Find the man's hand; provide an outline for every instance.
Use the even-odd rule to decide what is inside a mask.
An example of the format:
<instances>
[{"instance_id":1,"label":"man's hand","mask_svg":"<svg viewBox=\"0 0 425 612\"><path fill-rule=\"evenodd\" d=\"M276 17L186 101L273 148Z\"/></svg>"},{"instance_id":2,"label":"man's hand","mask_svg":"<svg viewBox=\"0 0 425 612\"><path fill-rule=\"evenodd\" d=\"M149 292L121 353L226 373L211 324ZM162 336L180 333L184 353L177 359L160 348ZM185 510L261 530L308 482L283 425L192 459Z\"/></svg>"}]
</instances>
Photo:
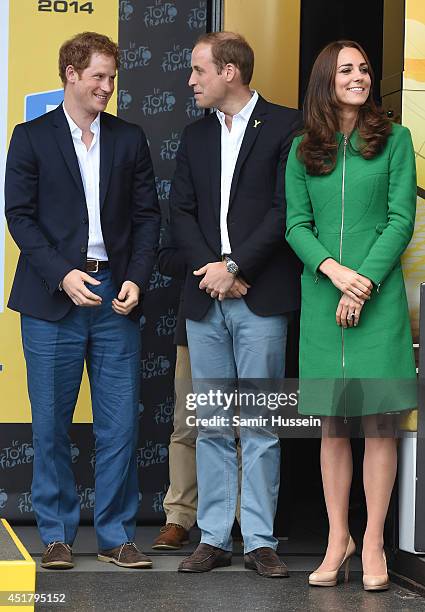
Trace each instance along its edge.
<instances>
[{"instance_id":1,"label":"man's hand","mask_svg":"<svg viewBox=\"0 0 425 612\"><path fill-rule=\"evenodd\" d=\"M231 288L235 281L235 275L227 271L226 262L215 262L207 264L192 273L196 276L204 275L204 277L199 284L199 288L206 291L213 298L217 298L221 301L225 299L227 293Z\"/></svg>"},{"instance_id":2,"label":"man's hand","mask_svg":"<svg viewBox=\"0 0 425 612\"><path fill-rule=\"evenodd\" d=\"M129 314L134 307L138 304L140 295L140 290L139 286L135 283L127 280L123 283L120 291L117 297L112 300L112 307L114 311L118 314L125 316Z\"/></svg>"},{"instance_id":3,"label":"man's hand","mask_svg":"<svg viewBox=\"0 0 425 612\"><path fill-rule=\"evenodd\" d=\"M225 299L233 298L239 299L246 295L248 290L250 286L246 281L239 277L236 277L234 283L230 289L226 294Z\"/></svg>"},{"instance_id":4,"label":"man's hand","mask_svg":"<svg viewBox=\"0 0 425 612\"><path fill-rule=\"evenodd\" d=\"M77 269L73 269L62 279L62 288L72 300L75 305L87 307L98 306L102 303L102 298L89 290L84 283L88 283L95 286L101 284L98 280L90 276L86 273Z\"/></svg>"},{"instance_id":5,"label":"man's hand","mask_svg":"<svg viewBox=\"0 0 425 612\"><path fill-rule=\"evenodd\" d=\"M369 279L359 274L353 270L336 262L335 260L328 258L321 263L319 270L329 278L334 285L343 293L357 302L358 304L363 305L364 301L370 299L371 292L373 285Z\"/></svg>"},{"instance_id":6,"label":"man's hand","mask_svg":"<svg viewBox=\"0 0 425 612\"><path fill-rule=\"evenodd\" d=\"M361 304L359 304L354 300L346 295L343 295L340 300L336 312L336 321L337 325L345 328L350 327L355 327L358 325L361 311L363 307Z\"/></svg>"}]
</instances>

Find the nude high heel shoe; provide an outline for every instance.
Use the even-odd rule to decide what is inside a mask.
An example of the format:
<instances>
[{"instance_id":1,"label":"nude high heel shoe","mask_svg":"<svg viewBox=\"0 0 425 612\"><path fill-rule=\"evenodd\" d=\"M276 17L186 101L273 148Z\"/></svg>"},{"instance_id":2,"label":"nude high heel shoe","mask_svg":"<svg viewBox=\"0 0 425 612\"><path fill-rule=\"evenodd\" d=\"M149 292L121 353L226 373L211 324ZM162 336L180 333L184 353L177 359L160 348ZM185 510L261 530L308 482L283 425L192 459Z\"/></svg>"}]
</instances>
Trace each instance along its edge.
<instances>
[{"instance_id":1,"label":"nude high heel shoe","mask_svg":"<svg viewBox=\"0 0 425 612\"><path fill-rule=\"evenodd\" d=\"M345 568L344 578L344 582L348 582L349 576L349 566L351 557L355 554L356 546L350 534L349 540L345 554L340 564L336 570L316 572L316 571L309 575L308 581L311 586L315 586L332 587L337 585L338 581L338 574L341 569Z\"/></svg>"},{"instance_id":2,"label":"nude high heel shoe","mask_svg":"<svg viewBox=\"0 0 425 612\"><path fill-rule=\"evenodd\" d=\"M385 564L386 573L382 575L373 575L363 574L363 584L364 590L369 591L373 591L386 590L390 587L389 577L387 571L386 558L384 550L383 552L383 556Z\"/></svg>"}]
</instances>

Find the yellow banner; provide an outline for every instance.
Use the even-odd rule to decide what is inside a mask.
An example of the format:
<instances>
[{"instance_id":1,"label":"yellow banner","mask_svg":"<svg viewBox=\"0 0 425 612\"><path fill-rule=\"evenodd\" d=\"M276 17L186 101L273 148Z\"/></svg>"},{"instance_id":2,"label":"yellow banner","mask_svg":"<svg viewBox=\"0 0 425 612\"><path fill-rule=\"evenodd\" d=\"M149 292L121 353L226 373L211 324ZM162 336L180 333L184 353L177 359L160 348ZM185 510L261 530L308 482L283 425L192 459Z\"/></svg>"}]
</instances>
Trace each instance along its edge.
<instances>
[{"instance_id":1,"label":"yellow banner","mask_svg":"<svg viewBox=\"0 0 425 612\"><path fill-rule=\"evenodd\" d=\"M419 188L425 191L425 4L423 0L406 0L405 63L405 67L403 83L403 124L408 127L411 131L416 154L416 160ZM418 342L419 330L419 287L421 282L425 282L425 200L422 196L417 199L417 213L414 237L403 258L403 268L405 273L412 327L414 339Z\"/></svg>"},{"instance_id":2,"label":"yellow banner","mask_svg":"<svg viewBox=\"0 0 425 612\"><path fill-rule=\"evenodd\" d=\"M94 0L90 2L57 0L9 0L8 49L8 106L7 110L8 140L15 125L49 110L58 104L61 98L61 83L58 73L58 52L62 43L76 33L89 30L102 33L118 41L118 0ZM31 417L26 385L26 371L22 352L19 314L5 308L0 314L1 362L0 383L0 422L31 422ZM6 303L9 295L17 260L18 250L6 230L4 273L4 298ZM91 405L86 375L78 403L74 421L81 422L91 422ZM110 102L107 112L116 113L116 96Z\"/></svg>"}]
</instances>

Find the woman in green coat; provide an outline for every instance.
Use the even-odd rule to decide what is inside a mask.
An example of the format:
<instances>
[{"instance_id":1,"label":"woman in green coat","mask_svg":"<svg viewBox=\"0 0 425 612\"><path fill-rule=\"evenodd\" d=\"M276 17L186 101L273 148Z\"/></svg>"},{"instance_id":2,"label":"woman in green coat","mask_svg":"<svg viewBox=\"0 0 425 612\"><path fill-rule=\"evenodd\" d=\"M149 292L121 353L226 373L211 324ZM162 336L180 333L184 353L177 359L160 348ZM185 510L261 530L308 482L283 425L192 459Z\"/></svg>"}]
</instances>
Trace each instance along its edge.
<instances>
[{"instance_id":1,"label":"woman in green coat","mask_svg":"<svg viewBox=\"0 0 425 612\"><path fill-rule=\"evenodd\" d=\"M324 416L321 452L322 476L330 529L326 554L321 566L308 578L311 585L335 586L340 568L345 564L347 579L349 560L356 550L348 526L348 507L352 473L352 458L348 427L350 417L361 416L365 435L364 481L368 518L362 551L364 589L383 590L389 585L383 546L383 527L396 474L397 446L395 436L376 432L389 424L396 413L416 406L415 380L416 376L406 296L400 258L410 241L414 226L416 195L415 158L409 131L389 121L375 106L372 95L372 72L367 56L357 42L339 41L330 44L320 53L313 67L304 105L305 123L304 134L294 140L286 167L287 241L303 262L300 352L300 413Z\"/></svg>"}]
</instances>

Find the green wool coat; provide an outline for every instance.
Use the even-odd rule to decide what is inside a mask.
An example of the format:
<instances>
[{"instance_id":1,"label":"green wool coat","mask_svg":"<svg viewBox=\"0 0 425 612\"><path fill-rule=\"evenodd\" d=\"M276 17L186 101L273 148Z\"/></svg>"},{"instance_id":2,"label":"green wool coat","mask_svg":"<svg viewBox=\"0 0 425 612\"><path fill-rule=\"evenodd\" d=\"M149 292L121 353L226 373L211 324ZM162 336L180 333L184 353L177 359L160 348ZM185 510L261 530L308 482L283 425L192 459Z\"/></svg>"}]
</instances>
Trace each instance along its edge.
<instances>
[{"instance_id":1,"label":"green wool coat","mask_svg":"<svg viewBox=\"0 0 425 612\"><path fill-rule=\"evenodd\" d=\"M394 124L384 150L371 160L366 160L357 152L358 134L354 131L344 147L344 135L337 133L338 153L336 168L327 176L310 176L296 154L302 135L293 141L286 168L287 241L303 262L300 349L300 389L299 412L305 414L355 416L399 411L417 406L415 383L416 376L407 301L400 259L412 236L414 225L416 201L416 178L414 153L410 134L407 128ZM358 327L344 329L337 326L335 316L341 293L318 269L321 263L330 257L368 278L375 284L371 299L363 306Z\"/></svg>"}]
</instances>

